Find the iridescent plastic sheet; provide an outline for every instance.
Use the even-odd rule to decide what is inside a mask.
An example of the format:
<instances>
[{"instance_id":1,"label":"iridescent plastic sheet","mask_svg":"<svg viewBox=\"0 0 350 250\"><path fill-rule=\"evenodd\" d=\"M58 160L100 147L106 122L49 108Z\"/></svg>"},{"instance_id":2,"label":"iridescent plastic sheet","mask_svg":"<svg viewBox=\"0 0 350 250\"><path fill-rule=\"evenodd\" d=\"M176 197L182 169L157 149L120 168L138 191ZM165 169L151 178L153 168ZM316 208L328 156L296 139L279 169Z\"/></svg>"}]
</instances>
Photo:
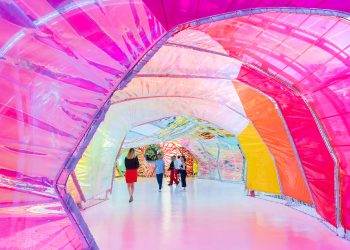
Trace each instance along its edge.
<instances>
[{"instance_id":1,"label":"iridescent plastic sheet","mask_svg":"<svg viewBox=\"0 0 350 250\"><path fill-rule=\"evenodd\" d=\"M122 76L150 47L165 31L148 9L141 1L126 1L122 2L110 1L97 2L93 1L17 1L0 1L0 23L1 27L0 42L0 73L1 83L0 106L0 125L3 129L0 133L1 142L0 153L0 185L7 188L8 196L2 191L0 197L1 219L1 247L15 249L46 249L51 248L80 249L94 246L94 242L69 195L65 194L64 187L70 170L65 168L66 173L61 176L61 170L68 165L71 156L110 94L114 91ZM38 194L36 190L44 190L51 188L50 201L41 201L47 194ZM55 204L58 215L44 207L51 202ZM57 181L62 176L59 188L55 190ZM10 215L8 211L19 211ZM33 206L42 208L34 211ZM65 202L58 195L58 189ZM19 191L24 186L27 190ZM25 197L31 197L28 202Z\"/></svg>"},{"instance_id":2,"label":"iridescent plastic sheet","mask_svg":"<svg viewBox=\"0 0 350 250\"><path fill-rule=\"evenodd\" d=\"M246 17L233 18L208 26L196 28L221 44L220 53L236 58L244 65L240 70L239 80L261 90L276 100L284 116L302 163L318 211L326 220L335 225L335 206L338 180L334 174L338 174L337 160L340 168L340 180L342 224L350 230L349 149L348 81L349 53L349 23L346 18L350 12L348 1L286 1L244 1L178 0L144 0L150 10L140 1L115 1L111 0L91 1L51 0L47 1L3 0L0 4L0 73L1 81L0 108L2 131L0 135L2 145L0 161L1 186L13 177L19 184L26 182L29 189L25 195L17 189L20 185L10 184L10 193L15 194L9 206L15 209L28 191L36 202L41 199L31 185L38 185L38 189L55 188L57 202L64 198L64 208L68 215L75 215L63 230L69 234L73 231L73 225L77 225L76 233L82 236L80 231L84 231L87 238L69 242L65 247L77 248L94 245L84 225L64 189L67 179L80 155L96 126L90 126L101 120L106 106L102 107L123 76L164 33L175 25L210 15L239 10L235 15L250 15ZM46 246L27 234L29 241L6 241L6 247ZM253 13L267 11L266 7L301 7L279 10L292 13L271 13L252 15ZM12 235L22 231L7 220ZM179 112L165 112L154 117L179 115ZM217 95L216 100L231 101L231 97ZM161 101L156 105L148 104L152 111L162 105ZM29 217L22 217L24 225L31 225ZM216 116L215 112L207 112L199 117ZM319 128L324 128L326 133L322 138ZM201 108L213 104L204 101ZM190 113L202 112L197 102L196 112ZM193 102L186 102L182 108L189 106ZM68 217L63 216L61 221L68 222ZM328 148L325 142L328 137L330 142ZM336 158L331 158L332 147ZM169 107L177 104L173 103L164 104ZM188 24L178 29L190 28ZM230 124L226 123L226 127L230 132ZM308 103L316 114L311 113ZM222 106L213 106L215 111ZM55 185L60 175L59 186ZM1 200L1 209L6 205ZM241 105L231 107L243 109ZM213 21L224 17L214 17ZM227 77L220 73L217 77ZM325 18L322 14L331 15Z\"/></svg>"}]
</instances>

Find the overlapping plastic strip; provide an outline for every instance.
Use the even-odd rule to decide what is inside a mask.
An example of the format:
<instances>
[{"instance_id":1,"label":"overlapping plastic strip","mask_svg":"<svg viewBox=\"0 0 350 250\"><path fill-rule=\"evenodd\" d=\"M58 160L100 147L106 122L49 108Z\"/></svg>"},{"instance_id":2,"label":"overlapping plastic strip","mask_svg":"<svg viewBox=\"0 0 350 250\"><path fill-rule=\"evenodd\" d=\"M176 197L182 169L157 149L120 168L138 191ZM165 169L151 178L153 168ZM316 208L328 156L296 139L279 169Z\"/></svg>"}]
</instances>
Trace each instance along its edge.
<instances>
[{"instance_id":1,"label":"overlapping plastic strip","mask_svg":"<svg viewBox=\"0 0 350 250\"><path fill-rule=\"evenodd\" d=\"M340 167L341 221L345 228L350 229L349 151L349 94L347 69L349 61L349 22L344 18L350 12L348 2L339 0L333 1L228 1L215 2L208 0L195 1L145 0L150 10L140 1L68 1L60 0L38 1L13 0L0 2L1 92L0 98L1 124L4 129L1 133L1 186L9 185L7 198L1 198L1 207L7 206L14 210L31 196L34 202L40 202L38 190L46 197L51 197L54 187L65 199L61 208L69 215L72 223L63 215L64 224L44 224L52 229L62 228L62 235L55 233L33 237L34 226L39 224L30 215L28 209L9 220L1 214L1 233L5 227L8 237L1 237L1 245L24 248L30 246L55 248L62 243L67 248L93 246L93 241L69 198L60 186L55 186L58 177L63 188L71 168L62 169L65 164L71 162L73 167L79 155L78 144L82 149L88 143L90 135L80 143L96 117L100 121L103 116L102 106L116 87L123 74L148 50L165 31L157 20L168 30L179 23L210 15L245 9L232 15L240 16L266 11L265 7L301 7L305 9L280 9L291 13L270 13L230 19L197 28L219 42L231 57L241 60L244 64L239 73L238 80L260 90L275 99L284 117L297 151L318 212L331 224L336 225L335 204L337 200L338 171L337 161ZM52 216L43 211L43 220L47 222ZM75 231L81 240L74 239L73 226L77 226ZM6 240L14 235L22 242ZM312 12L339 18L307 14ZM67 234L73 236L72 240L64 240ZM175 112L163 112L167 115L179 115ZM214 21L225 17L215 17L209 21ZM148 105L154 109L162 105ZM329 154L333 147L336 155ZM325 144L328 136L331 144ZM324 127L326 134L319 133ZM306 8L320 8L312 11ZM16 219L24 221L16 224ZM182 108L192 104L188 102ZM222 106L213 106L216 110Z\"/></svg>"}]
</instances>

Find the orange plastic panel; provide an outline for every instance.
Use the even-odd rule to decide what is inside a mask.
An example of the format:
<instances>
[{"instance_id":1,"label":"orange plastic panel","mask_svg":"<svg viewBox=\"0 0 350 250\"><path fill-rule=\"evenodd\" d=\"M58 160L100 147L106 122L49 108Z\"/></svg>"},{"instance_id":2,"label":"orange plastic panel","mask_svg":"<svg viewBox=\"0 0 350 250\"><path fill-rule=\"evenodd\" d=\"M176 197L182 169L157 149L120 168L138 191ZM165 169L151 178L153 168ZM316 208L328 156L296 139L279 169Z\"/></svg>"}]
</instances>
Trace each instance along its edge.
<instances>
[{"instance_id":1,"label":"orange plastic panel","mask_svg":"<svg viewBox=\"0 0 350 250\"><path fill-rule=\"evenodd\" d=\"M235 80L234 85L244 107L247 117L251 120L266 144L275 158L276 163L278 170L280 179L284 194L294 198L311 204L312 201L294 152L283 123L273 102L266 97L255 90Z\"/></svg>"}]
</instances>

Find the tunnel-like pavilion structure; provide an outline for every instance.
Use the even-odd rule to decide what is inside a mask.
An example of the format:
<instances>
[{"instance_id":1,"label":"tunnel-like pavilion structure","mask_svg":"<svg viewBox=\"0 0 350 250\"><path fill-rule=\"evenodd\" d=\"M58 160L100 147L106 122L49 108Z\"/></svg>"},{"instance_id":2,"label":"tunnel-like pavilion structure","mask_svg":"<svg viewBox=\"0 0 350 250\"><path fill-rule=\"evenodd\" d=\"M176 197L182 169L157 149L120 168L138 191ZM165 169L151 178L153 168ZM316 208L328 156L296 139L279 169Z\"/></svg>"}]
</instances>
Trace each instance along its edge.
<instances>
[{"instance_id":1,"label":"tunnel-like pavilion structure","mask_svg":"<svg viewBox=\"0 0 350 250\"><path fill-rule=\"evenodd\" d=\"M191 124L215 127L219 134L225 132L218 144L225 145L227 137L234 139L246 162L246 175L243 179L247 189L288 197L312 206L327 225L343 238L350 232L350 1L250 0L176 0L0 0L0 163L0 244L10 249L81 249L98 248L76 204L110 190L115 168L115 162L129 131L136 127L171 117L185 116ZM181 142L194 154L208 142L202 140L200 144L190 138Z\"/></svg>"}]
</instances>

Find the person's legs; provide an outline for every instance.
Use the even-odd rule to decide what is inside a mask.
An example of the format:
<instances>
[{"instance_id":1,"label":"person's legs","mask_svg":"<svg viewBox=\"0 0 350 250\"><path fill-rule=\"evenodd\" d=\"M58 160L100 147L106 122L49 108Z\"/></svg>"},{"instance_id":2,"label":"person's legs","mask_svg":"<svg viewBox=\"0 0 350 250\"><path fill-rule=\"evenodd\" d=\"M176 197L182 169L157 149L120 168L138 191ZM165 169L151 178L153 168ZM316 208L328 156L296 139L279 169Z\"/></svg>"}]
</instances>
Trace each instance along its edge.
<instances>
[{"instance_id":1,"label":"person's legs","mask_svg":"<svg viewBox=\"0 0 350 250\"><path fill-rule=\"evenodd\" d=\"M133 187L134 183L127 183L128 190L129 194L129 202L132 202L133 198Z\"/></svg>"},{"instance_id":2,"label":"person's legs","mask_svg":"<svg viewBox=\"0 0 350 250\"><path fill-rule=\"evenodd\" d=\"M178 170L174 170L174 181L177 186L179 184L178 175Z\"/></svg>"},{"instance_id":3,"label":"person's legs","mask_svg":"<svg viewBox=\"0 0 350 250\"><path fill-rule=\"evenodd\" d=\"M163 177L164 174L162 174L164 173L160 174L160 177L159 184L160 182L159 186L160 188L158 189L162 189Z\"/></svg>"},{"instance_id":4,"label":"person's legs","mask_svg":"<svg viewBox=\"0 0 350 250\"><path fill-rule=\"evenodd\" d=\"M187 173L185 169L184 171L184 186L186 189L187 185L186 179L187 177Z\"/></svg>"},{"instance_id":5,"label":"person's legs","mask_svg":"<svg viewBox=\"0 0 350 250\"><path fill-rule=\"evenodd\" d=\"M174 169L171 169L170 172L170 180L169 185L172 185L174 181L174 178L175 174Z\"/></svg>"},{"instance_id":6,"label":"person's legs","mask_svg":"<svg viewBox=\"0 0 350 250\"><path fill-rule=\"evenodd\" d=\"M129 197L131 197L131 183L127 183L128 193L129 193Z\"/></svg>"},{"instance_id":7,"label":"person's legs","mask_svg":"<svg viewBox=\"0 0 350 250\"><path fill-rule=\"evenodd\" d=\"M163 174L156 174L157 181L159 188L160 191L162 187L162 184Z\"/></svg>"},{"instance_id":8,"label":"person's legs","mask_svg":"<svg viewBox=\"0 0 350 250\"><path fill-rule=\"evenodd\" d=\"M185 170L181 170L180 172L181 176L181 181L183 189L184 188L186 188L186 171Z\"/></svg>"}]
</instances>

